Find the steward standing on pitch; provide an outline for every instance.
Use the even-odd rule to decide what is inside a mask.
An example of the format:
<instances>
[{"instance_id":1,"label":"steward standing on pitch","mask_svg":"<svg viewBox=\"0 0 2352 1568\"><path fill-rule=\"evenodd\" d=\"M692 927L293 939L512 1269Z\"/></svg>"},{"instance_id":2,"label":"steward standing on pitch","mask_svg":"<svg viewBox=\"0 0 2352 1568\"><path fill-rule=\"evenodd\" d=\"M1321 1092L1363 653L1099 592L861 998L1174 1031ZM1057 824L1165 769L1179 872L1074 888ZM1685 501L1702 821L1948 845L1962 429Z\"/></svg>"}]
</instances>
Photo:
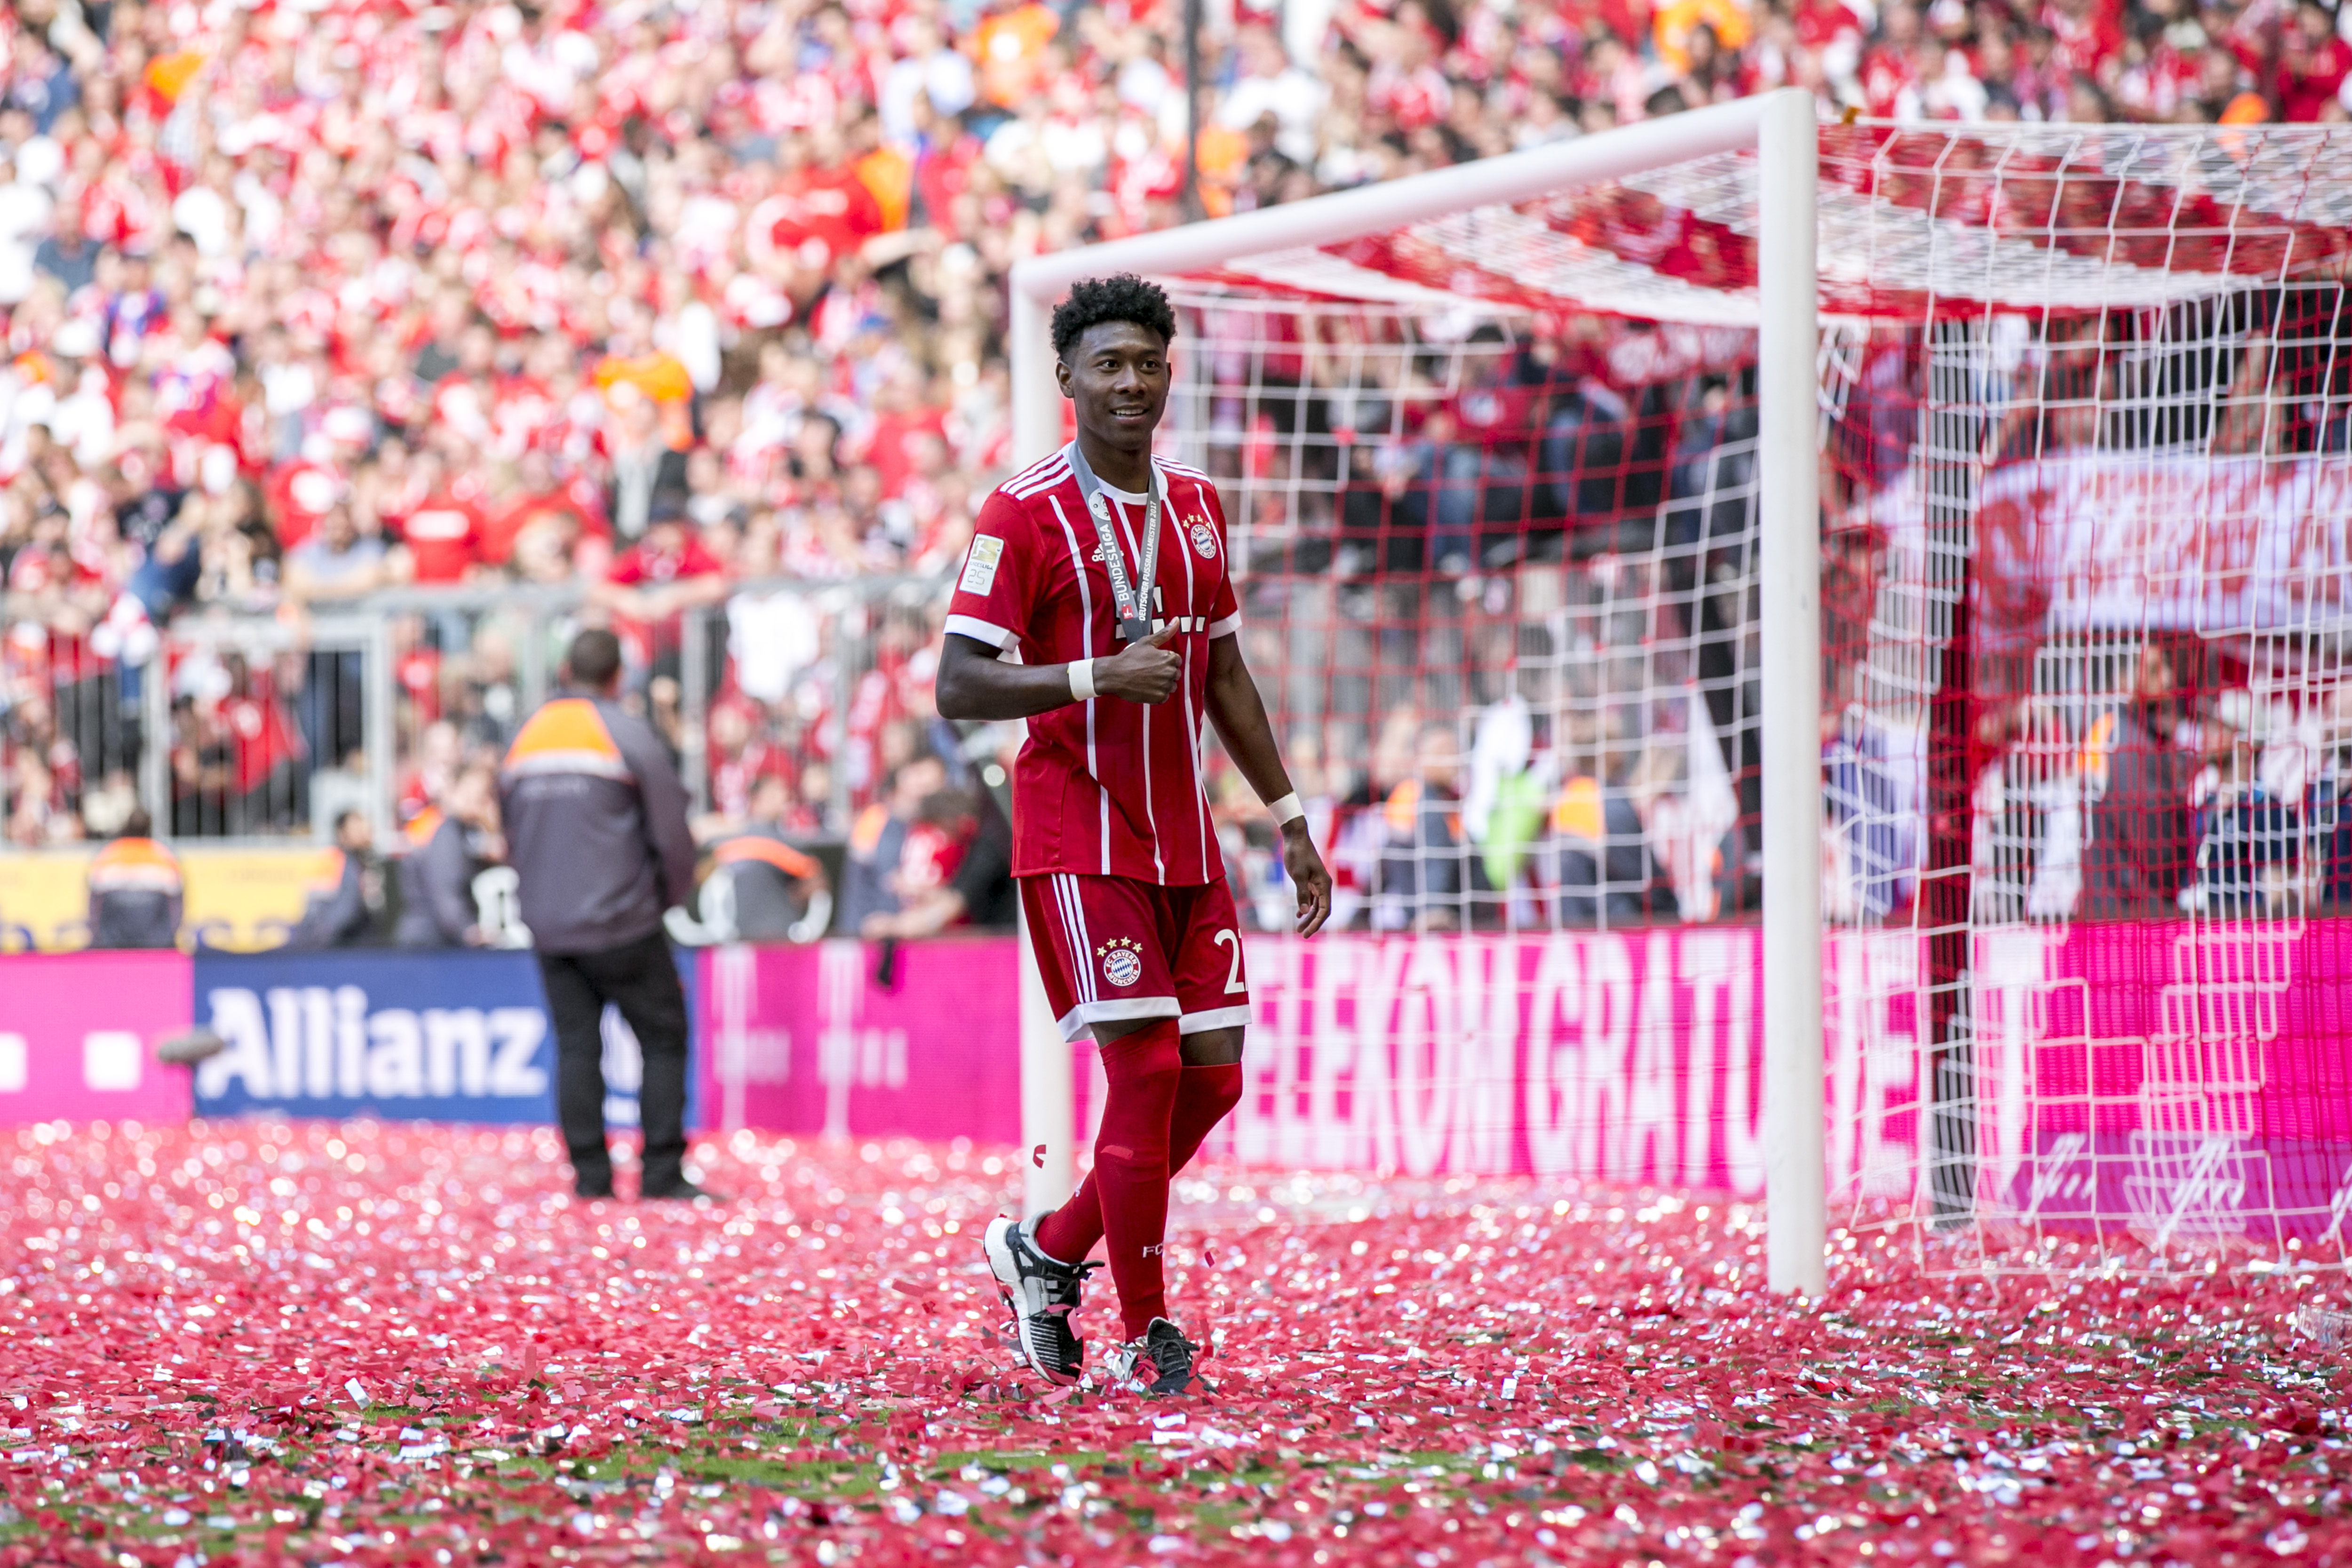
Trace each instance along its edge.
<instances>
[{"instance_id":1,"label":"steward standing on pitch","mask_svg":"<svg viewBox=\"0 0 2352 1568\"><path fill-rule=\"evenodd\" d=\"M1083 1346L1069 1327L1093 1245L1105 1241L1126 1342L1108 1358L1121 1382L1156 1395L1196 1393L1196 1348L1168 1313L1162 1258L1170 1182L1241 1097L1243 1037L1250 1009L1238 921L1212 826L1200 766L1204 720L1278 824L1301 935L1312 935L1329 915L1330 885L1240 648L1241 611L1230 574L1222 503L1205 474L1152 457L1151 440L1167 402L1175 316L1162 289L1130 276L1078 282L1051 319L1060 388L1076 407L1076 440L1004 482L984 503L950 608L937 679L938 711L948 720L1029 720L1013 775L1013 867L1045 989L1067 1039L1093 1033L1108 1085L1092 1173L1063 1207L1024 1224L1000 1218L986 1227L982 1247L1010 1305L1021 1356L1049 1381L1071 1383L1082 1373ZM1000 662L1017 645L1023 664Z\"/></svg>"},{"instance_id":2,"label":"steward standing on pitch","mask_svg":"<svg viewBox=\"0 0 2352 1568\"><path fill-rule=\"evenodd\" d=\"M621 648L611 631L591 629L575 637L565 661L569 693L544 703L520 730L503 763L501 796L509 864L518 875L520 912L537 951L558 1047L557 1110L580 1196L612 1196L612 1170L604 1114L601 1022L605 1005L615 1005L636 1036L642 1053L643 1197L691 1199L709 1196L683 1173L688 1016L683 991L663 925L664 911L691 896L697 852L688 826L686 792L667 752L649 725L618 707Z\"/></svg>"}]
</instances>

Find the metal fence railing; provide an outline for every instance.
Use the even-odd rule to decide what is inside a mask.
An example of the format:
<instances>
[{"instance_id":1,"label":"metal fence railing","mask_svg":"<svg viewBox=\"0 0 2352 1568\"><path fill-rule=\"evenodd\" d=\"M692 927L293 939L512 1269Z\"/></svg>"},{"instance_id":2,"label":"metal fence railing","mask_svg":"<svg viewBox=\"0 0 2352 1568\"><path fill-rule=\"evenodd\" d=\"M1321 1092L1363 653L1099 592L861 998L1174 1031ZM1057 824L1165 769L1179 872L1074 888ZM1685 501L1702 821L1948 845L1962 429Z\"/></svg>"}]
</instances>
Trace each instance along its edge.
<instances>
[{"instance_id":1,"label":"metal fence railing","mask_svg":"<svg viewBox=\"0 0 2352 1568\"><path fill-rule=\"evenodd\" d=\"M565 646L583 625L610 624L622 635L627 668L624 699L646 715L674 750L698 816L743 819L758 805L808 837L836 837L877 795L893 765L929 741L929 661L946 605L943 583L886 577L845 584L748 583L723 603L648 624L613 617L579 589L463 587L386 591L304 618L211 614L176 620L142 659L103 658L56 637L36 659L16 646L0 686L0 780L11 840L25 847L107 837L138 806L148 810L159 837L182 840L278 842L327 838L342 813L358 809L387 837L465 760L499 756L520 721L558 686Z\"/></svg>"}]
</instances>

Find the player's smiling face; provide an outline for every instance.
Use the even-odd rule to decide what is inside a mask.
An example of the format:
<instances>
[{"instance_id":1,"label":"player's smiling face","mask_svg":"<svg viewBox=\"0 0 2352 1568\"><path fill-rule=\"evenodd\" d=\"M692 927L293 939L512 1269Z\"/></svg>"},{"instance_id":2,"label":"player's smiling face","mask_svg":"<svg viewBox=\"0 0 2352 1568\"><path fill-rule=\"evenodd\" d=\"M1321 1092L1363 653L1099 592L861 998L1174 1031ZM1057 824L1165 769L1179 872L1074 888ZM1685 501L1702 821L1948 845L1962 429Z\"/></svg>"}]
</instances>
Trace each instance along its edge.
<instances>
[{"instance_id":1,"label":"player's smiling face","mask_svg":"<svg viewBox=\"0 0 2352 1568\"><path fill-rule=\"evenodd\" d=\"M1139 451L1147 447L1164 410L1170 388L1170 371L1166 343L1151 330L1129 321L1105 321L1087 329L1066 361L1057 363L1057 374L1066 395L1074 401L1078 426L1114 450Z\"/></svg>"}]
</instances>

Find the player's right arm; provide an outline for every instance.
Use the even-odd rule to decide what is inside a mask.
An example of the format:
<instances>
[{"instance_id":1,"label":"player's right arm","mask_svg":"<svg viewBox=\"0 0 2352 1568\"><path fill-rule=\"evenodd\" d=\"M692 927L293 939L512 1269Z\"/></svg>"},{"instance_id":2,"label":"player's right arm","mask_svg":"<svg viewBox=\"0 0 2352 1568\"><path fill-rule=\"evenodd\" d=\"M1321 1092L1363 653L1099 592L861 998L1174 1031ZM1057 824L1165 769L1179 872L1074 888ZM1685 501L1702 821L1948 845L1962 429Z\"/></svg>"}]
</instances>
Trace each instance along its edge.
<instances>
[{"instance_id":1,"label":"player's right arm","mask_svg":"<svg viewBox=\"0 0 2352 1568\"><path fill-rule=\"evenodd\" d=\"M950 632L945 638L938 672L936 700L940 716L952 721L1008 720L1040 714L1083 700L1086 677L1074 674L1072 664L1022 665L1003 662L997 649L969 636ZM1154 705L1167 700L1174 692L1181 676L1181 658L1165 646L1177 633L1172 627L1109 657L1085 661L1095 694Z\"/></svg>"},{"instance_id":2,"label":"player's right arm","mask_svg":"<svg viewBox=\"0 0 2352 1568\"><path fill-rule=\"evenodd\" d=\"M1015 500L998 490L984 504L951 602L937 679L936 701L940 717L952 721L999 721L1030 717L1093 697L1111 696L1154 705L1171 698L1181 678L1181 657L1165 647L1175 633L1161 633L1104 658L1062 663L1008 663L1002 658L1031 634L1045 570L1034 545L1037 531Z\"/></svg>"}]
</instances>

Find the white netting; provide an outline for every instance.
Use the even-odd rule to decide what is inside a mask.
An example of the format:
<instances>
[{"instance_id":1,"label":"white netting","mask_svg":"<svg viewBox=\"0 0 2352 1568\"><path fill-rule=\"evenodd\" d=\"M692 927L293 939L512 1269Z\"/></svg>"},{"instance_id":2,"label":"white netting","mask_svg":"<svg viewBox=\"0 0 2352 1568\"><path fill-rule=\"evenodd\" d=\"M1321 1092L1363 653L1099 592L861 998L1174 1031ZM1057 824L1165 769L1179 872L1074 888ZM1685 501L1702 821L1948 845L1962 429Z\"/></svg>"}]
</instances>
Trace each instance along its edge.
<instances>
[{"instance_id":1,"label":"white netting","mask_svg":"<svg viewBox=\"0 0 2352 1568\"><path fill-rule=\"evenodd\" d=\"M2336 808L2352 768L2352 689L2341 681L2352 526L2352 134L2319 128L1909 127L1824 126L1821 177L1824 900L1832 1195L1862 1225L1973 1217L1963 1256L1995 1265L2143 1261L2218 1243L2340 1259L2352 1137L2352 818ZM1246 576L1247 654L1325 821L1349 922L1363 931L1494 933L1351 1013L1355 1068L1409 1079L1423 1115L1452 1117L1464 1159L1757 1190L1754 954L1759 879L1754 156L1726 153L1505 208L1469 209L1388 234L1246 258L1178 283L1184 315L1174 448L1222 482ZM1265 845L1234 828L1234 857L1266 910L1280 907ZM1277 1087L1243 1121L1325 1114ZM1463 1049L1425 1045L1451 1018Z\"/></svg>"}]
</instances>

